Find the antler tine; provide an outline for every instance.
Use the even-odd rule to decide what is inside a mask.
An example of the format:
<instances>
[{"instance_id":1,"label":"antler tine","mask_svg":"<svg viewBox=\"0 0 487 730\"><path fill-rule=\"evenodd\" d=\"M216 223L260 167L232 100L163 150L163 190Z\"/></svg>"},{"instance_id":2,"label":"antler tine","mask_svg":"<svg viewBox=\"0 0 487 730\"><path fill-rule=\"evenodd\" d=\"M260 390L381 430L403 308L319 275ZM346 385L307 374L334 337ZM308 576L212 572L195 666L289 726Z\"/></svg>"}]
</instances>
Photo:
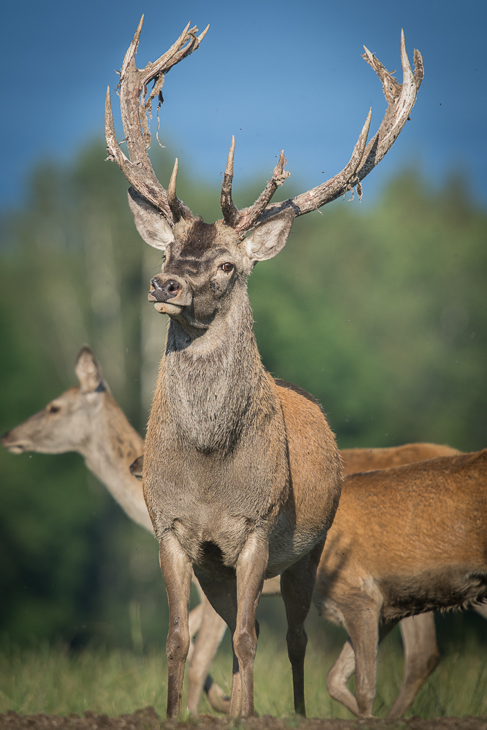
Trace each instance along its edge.
<instances>
[{"instance_id":1,"label":"antler tine","mask_svg":"<svg viewBox=\"0 0 487 730\"><path fill-rule=\"evenodd\" d=\"M241 235L252 228L266 209L272 197L279 186L289 177L291 173L283 169L286 162L284 154L284 150L281 150L278 162L273 172L271 180L267 181L265 189L254 204L250 207L239 212L240 219L235 227L237 231Z\"/></svg>"},{"instance_id":2,"label":"antler tine","mask_svg":"<svg viewBox=\"0 0 487 730\"><path fill-rule=\"evenodd\" d=\"M119 90L122 120L125 137L129 152L129 158L123 153L116 139L109 91L108 89L105 110L105 129L109 159L115 160L134 189L160 211L172 226L181 217L192 217L188 208L175 195L175 178L173 184L173 197L170 203L168 193L158 181L151 164L147 151L150 143L148 119L153 98L160 94L166 73L181 60L197 49L208 28L198 38L196 26L190 29L189 23L172 47L154 63L150 63L142 70L137 69L134 58L138 46L144 18L142 16L133 39L125 55L120 75ZM145 98L147 84L153 80L154 85L146 102Z\"/></svg>"},{"instance_id":3,"label":"antler tine","mask_svg":"<svg viewBox=\"0 0 487 730\"><path fill-rule=\"evenodd\" d=\"M281 150L278 163L274 169L272 177L267 183L265 188L255 203L250 207L239 211L234 204L232 198L232 187L235 146L235 139L233 135L222 185L221 198L221 206L225 222L232 227L243 237L246 231L250 230L265 210L277 188L282 185L286 178L290 176L290 172L283 170L286 161L283 150Z\"/></svg>"},{"instance_id":4,"label":"antler tine","mask_svg":"<svg viewBox=\"0 0 487 730\"><path fill-rule=\"evenodd\" d=\"M382 83L388 106L378 131L365 147L370 121L370 111L349 163L340 173L324 183L283 203L270 205L262 214L266 218L285 208L292 207L295 211L297 217L317 209L341 196L356 186L361 196L360 182L381 160L392 146L405 124L414 105L424 74L422 57L418 50L414 51L415 73L412 72L407 55L403 30L401 33L401 58L403 74L403 83L399 84L392 74L388 72L378 59L365 48L364 58L375 71Z\"/></svg>"},{"instance_id":5,"label":"antler tine","mask_svg":"<svg viewBox=\"0 0 487 730\"><path fill-rule=\"evenodd\" d=\"M144 20L144 14L142 14L141 18L133 39L124 57L120 74L120 79L123 79L126 71L130 63L134 57L138 47L139 42Z\"/></svg>"},{"instance_id":6,"label":"antler tine","mask_svg":"<svg viewBox=\"0 0 487 730\"><path fill-rule=\"evenodd\" d=\"M175 221L176 222L183 218L187 218L191 217L191 213L182 201L178 199L176 192L176 184L178 168L178 159L176 157L168 188L168 202Z\"/></svg>"},{"instance_id":7,"label":"antler tine","mask_svg":"<svg viewBox=\"0 0 487 730\"><path fill-rule=\"evenodd\" d=\"M232 139L229 152L227 159L226 167L222 184L221 195L221 207L225 223L233 228L237 225L240 218L240 214L233 202L232 195L232 187L234 167L235 138L232 134Z\"/></svg>"}]
</instances>

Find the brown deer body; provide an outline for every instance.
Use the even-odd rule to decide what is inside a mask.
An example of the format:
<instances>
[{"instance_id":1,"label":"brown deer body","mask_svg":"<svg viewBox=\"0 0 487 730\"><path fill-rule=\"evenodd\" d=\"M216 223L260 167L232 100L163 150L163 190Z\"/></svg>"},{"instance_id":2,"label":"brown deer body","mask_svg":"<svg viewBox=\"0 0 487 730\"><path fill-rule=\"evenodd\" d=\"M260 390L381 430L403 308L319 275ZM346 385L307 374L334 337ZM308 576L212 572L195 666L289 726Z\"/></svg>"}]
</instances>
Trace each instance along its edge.
<instances>
[{"instance_id":1,"label":"brown deer body","mask_svg":"<svg viewBox=\"0 0 487 730\"><path fill-rule=\"evenodd\" d=\"M425 612L464 607L487 599L487 450L476 453L442 457L395 468L349 475L344 480L340 505L321 558L314 595L314 602L325 617L340 623L346 628L350 638L328 676L328 687L331 695L342 702L353 713L360 716L372 715L375 694L378 642L400 619ZM355 698L347 687L347 682L354 671L356 680Z\"/></svg>"},{"instance_id":2,"label":"brown deer body","mask_svg":"<svg viewBox=\"0 0 487 730\"><path fill-rule=\"evenodd\" d=\"M230 715L253 715L253 667L257 641L255 614L264 579L281 573L281 588L288 620L288 652L292 667L295 711L305 713L303 668L306 643L304 621L309 608L319 556L337 506L342 470L333 436L318 405L295 390L278 385L262 367L254 336L246 281L256 263L276 256L285 244L295 217L316 209L355 187L385 155L407 120L423 75L421 55L415 52L416 73L411 72L403 38L400 45L404 82L401 87L368 50L365 57L382 81L389 107L377 134L367 146L370 112L348 165L333 179L285 203L270 205L272 195L285 180L283 151L270 181L252 207L238 211L232 200L234 140L230 149L221 192L222 220L208 225L190 211L176 196L177 160L166 192L155 176L147 152L150 137L147 116L153 99L161 94L166 72L198 47L204 35L188 25L176 43L159 59L139 71L134 61L142 26L142 20L123 61L119 83L122 119L130 160L122 151L116 139L108 90L105 128L109 157L117 162L131 184L129 202L138 231L146 242L164 251L163 273L153 278L150 298L158 311L170 315L166 344L146 436L143 482L145 498L160 546L160 561L168 595L170 622L167 643L168 667L168 717L180 713L184 666L189 645L188 606L192 568L210 602L231 629L234 657ZM155 83L146 99L149 82Z\"/></svg>"},{"instance_id":3,"label":"brown deer body","mask_svg":"<svg viewBox=\"0 0 487 730\"><path fill-rule=\"evenodd\" d=\"M170 628L168 638L169 714L178 713L189 634L186 626L190 576L192 567L206 595L231 629L238 671L234 676L230 711L233 715L253 713L252 669L256 646L255 612L264 579L281 574L281 587L289 621L288 644L295 685L296 711L304 712L302 669L306 641L303 624L310 605L316 569L326 533L332 521L338 501L341 478L341 467L335 442L319 406L293 390L277 386L261 365L252 329L252 319L245 286L245 251L229 245L228 240L209 252L212 276L209 283L205 265L202 286L190 269L196 246L184 242L175 258L177 265L171 266L173 255L168 256L156 294L171 282L178 282L189 314L172 313L166 348L147 431L144 456L144 494L160 545L161 562L170 604ZM235 274L232 278L220 270L229 261ZM195 329L211 320L211 328L196 336ZM206 290L227 293L222 303ZM179 306L170 302L169 311ZM181 251L187 251L183 265Z\"/></svg>"}]
</instances>

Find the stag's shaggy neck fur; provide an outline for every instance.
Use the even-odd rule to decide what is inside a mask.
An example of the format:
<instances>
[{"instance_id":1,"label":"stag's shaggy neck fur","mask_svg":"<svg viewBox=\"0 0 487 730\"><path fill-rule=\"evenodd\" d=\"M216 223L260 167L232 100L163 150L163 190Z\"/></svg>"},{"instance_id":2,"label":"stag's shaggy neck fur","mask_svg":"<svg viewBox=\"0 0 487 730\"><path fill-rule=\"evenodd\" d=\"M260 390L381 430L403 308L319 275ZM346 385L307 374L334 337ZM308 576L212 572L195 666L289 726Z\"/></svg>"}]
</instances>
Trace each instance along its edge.
<instances>
[{"instance_id":1,"label":"stag's shaggy neck fur","mask_svg":"<svg viewBox=\"0 0 487 730\"><path fill-rule=\"evenodd\" d=\"M174 320L169 324L165 356L160 377L160 387L164 392L168 411L180 439L198 450L206 453L215 451L228 452L233 448L241 436L247 422L254 423L263 402L267 404L273 400L268 377L261 363L253 331L252 315L246 292L242 292L243 305L232 308L229 316L213 323L211 329L188 344L182 326Z\"/></svg>"}]
</instances>

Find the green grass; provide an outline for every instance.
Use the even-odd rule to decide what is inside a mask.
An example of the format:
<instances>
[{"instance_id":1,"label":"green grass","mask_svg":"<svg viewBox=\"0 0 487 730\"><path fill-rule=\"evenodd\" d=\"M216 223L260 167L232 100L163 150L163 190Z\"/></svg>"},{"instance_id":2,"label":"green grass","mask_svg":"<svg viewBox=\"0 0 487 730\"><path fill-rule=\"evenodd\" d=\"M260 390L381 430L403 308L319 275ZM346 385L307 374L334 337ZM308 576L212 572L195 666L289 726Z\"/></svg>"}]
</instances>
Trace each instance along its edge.
<instances>
[{"instance_id":1,"label":"green grass","mask_svg":"<svg viewBox=\"0 0 487 730\"><path fill-rule=\"evenodd\" d=\"M45 645L35 650L12 649L0 656L0 714L12 710L25 714L45 713L66 715L72 713L81 714L88 710L115 716L152 705L162 717L165 713L166 691L166 669L164 653L136 654L127 650L109 650L91 648L75 653ZM441 716L487 715L487 659L484 648L473 637L455 651L443 656L440 665L421 691L408 714L429 718ZM260 715L292 716L292 695L290 670L284 646L263 636L259 646L255 670L256 708ZM306 671L306 692L309 717L319 717L352 719L350 713L338 703L330 699L326 690L326 673L339 652L339 646L327 651L310 640ZM377 715L384 716L396 695L402 678L403 656L399 642L393 640L385 643L380 652L378 691L375 709ZM230 664L227 639L213 664L212 671L215 681L229 690ZM201 712L211 712L205 697L200 706Z\"/></svg>"}]
</instances>

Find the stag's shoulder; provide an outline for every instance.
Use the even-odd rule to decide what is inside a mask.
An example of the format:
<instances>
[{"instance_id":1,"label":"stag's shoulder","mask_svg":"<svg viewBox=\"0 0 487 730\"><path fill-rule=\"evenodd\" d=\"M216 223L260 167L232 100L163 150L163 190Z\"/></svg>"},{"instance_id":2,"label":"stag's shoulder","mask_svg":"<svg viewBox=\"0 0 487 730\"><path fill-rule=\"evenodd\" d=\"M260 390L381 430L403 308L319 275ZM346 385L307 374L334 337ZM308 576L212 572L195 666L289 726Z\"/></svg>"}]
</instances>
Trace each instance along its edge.
<instances>
[{"instance_id":1,"label":"stag's shoulder","mask_svg":"<svg viewBox=\"0 0 487 730\"><path fill-rule=\"evenodd\" d=\"M288 437L299 436L305 438L316 439L322 442L323 447L328 450L334 438L326 417L317 399L300 387L286 381L275 378L274 382L276 390L282 409Z\"/></svg>"},{"instance_id":2,"label":"stag's shoulder","mask_svg":"<svg viewBox=\"0 0 487 730\"><path fill-rule=\"evenodd\" d=\"M293 487L297 501L308 498L308 492L313 490L312 485L320 484L326 490L334 490L338 499L342 477L342 468L341 459L333 433L318 401L308 393L299 387L281 380L275 380L274 384L281 406L285 425Z\"/></svg>"}]
</instances>

